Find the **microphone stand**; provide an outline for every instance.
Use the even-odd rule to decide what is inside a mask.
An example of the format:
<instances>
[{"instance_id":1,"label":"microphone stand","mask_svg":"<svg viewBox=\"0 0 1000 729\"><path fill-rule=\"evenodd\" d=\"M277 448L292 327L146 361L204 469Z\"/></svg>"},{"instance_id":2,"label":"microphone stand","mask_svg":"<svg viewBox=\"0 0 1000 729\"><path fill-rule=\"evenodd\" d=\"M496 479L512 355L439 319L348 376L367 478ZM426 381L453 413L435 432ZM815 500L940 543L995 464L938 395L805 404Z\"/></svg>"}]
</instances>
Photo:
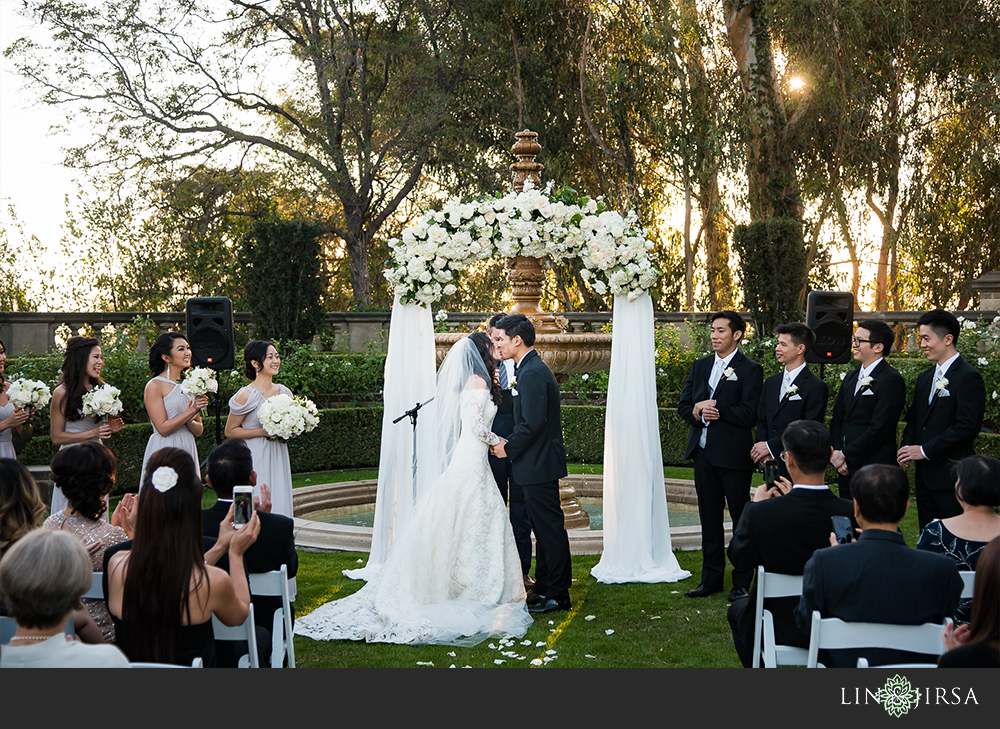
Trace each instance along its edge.
<instances>
[{"instance_id":1,"label":"microphone stand","mask_svg":"<svg viewBox=\"0 0 1000 729\"><path fill-rule=\"evenodd\" d=\"M435 399L433 397L422 403L418 402L415 406L392 421L394 425L409 416L412 426L412 482L411 486L413 503L416 501L416 495L417 453L416 427L419 410Z\"/></svg>"}]
</instances>

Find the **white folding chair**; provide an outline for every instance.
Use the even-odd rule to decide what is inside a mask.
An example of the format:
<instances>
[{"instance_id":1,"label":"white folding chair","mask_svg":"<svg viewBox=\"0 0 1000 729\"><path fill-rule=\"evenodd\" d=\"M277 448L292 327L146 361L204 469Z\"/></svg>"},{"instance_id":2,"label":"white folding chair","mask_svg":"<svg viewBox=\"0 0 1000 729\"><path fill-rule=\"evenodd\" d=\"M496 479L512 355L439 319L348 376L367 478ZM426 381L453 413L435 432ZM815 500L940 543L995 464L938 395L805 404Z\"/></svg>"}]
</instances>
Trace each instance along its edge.
<instances>
[{"instance_id":1,"label":"white folding chair","mask_svg":"<svg viewBox=\"0 0 1000 729\"><path fill-rule=\"evenodd\" d=\"M802 576L766 572L762 566L758 566L757 575L753 659L752 667L760 667L761 653L763 648L764 667L773 668L779 665L805 665L808 654L806 649L794 646L776 645L772 613L763 607L765 598L793 597L802 595Z\"/></svg>"},{"instance_id":2,"label":"white folding chair","mask_svg":"<svg viewBox=\"0 0 1000 729\"><path fill-rule=\"evenodd\" d=\"M813 611L807 667L817 668L819 650L879 648L902 650L925 654L942 655L945 651L942 634L949 621L941 624L929 623L918 625L902 625L878 623L846 622L836 618L821 618L819 611Z\"/></svg>"},{"instance_id":3,"label":"white folding chair","mask_svg":"<svg viewBox=\"0 0 1000 729\"><path fill-rule=\"evenodd\" d=\"M103 588L103 572L94 572L91 588L81 597L85 599L97 599L104 600L105 598Z\"/></svg>"},{"instance_id":4,"label":"white folding chair","mask_svg":"<svg viewBox=\"0 0 1000 729\"><path fill-rule=\"evenodd\" d=\"M959 572L964 584L963 591L960 598L967 599L972 599L974 590L975 571L961 571Z\"/></svg>"},{"instance_id":5,"label":"white folding chair","mask_svg":"<svg viewBox=\"0 0 1000 729\"><path fill-rule=\"evenodd\" d=\"M248 646L248 652L239 659L238 668L259 668L255 627L254 620L253 605L250 604L248 616L242 625L233 627L226 626L213 614L212 618L213 632L216 641L246 641Z\"/></svg>"},{"instance_id":6,"label":"white folding chair","mask_svg":"<svg viewBox=\"0 0 1000 729\"><path fill-rule=\"evenodd\" d=\"M130 668L203 668L203 661L201 657L195 657L190 667L186 666L162 663L148 662L136 662L130 663Z\"/></svg>"},{"instance_id":7,"label":"white folding chair","mask_svg":"<svg viewBox=\"0 0 1000 729\"><path fill-rule=\"evenodd\" d=\"M253 573L249 574L250 591L253 596L281 597L282 607L274 612L272 631L272 649L270 663L271 668L281 668L286 655L289 667L294 669L295 665L291 604L289 585L290 581L287 575L287 565L282 565L280 569L264 573Z\"/></svg>"}]
</instances>

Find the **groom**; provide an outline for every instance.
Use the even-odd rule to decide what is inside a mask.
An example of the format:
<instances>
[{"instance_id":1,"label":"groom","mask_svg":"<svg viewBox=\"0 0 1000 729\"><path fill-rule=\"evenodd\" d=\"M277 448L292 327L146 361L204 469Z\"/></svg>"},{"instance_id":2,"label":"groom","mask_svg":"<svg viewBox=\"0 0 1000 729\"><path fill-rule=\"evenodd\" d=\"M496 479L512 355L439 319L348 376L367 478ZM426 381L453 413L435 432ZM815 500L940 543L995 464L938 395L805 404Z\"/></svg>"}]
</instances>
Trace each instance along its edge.
<instances>
[{"instance_id":1,"label":"groom","mask_svg":"<svg viewBox=\"0 0 1000 729\"><path fill-rule=\"evenodd\" d=\"M538 613L570 609L569 588L572 581L571 557L559 493L559 479L567 474L561 423L559 389L553 374L534 350L535 333L533 325L524 315L514 314L505 317L495 324L500 333L497 342L502 358L515 361L514 380L512 384L514 429L509 438L491 449L496 457L509 458L514 478L522 487L529 518L536 537L536 559L535 584L527 598L529 612Z\"/></svg>"}]
</instances>

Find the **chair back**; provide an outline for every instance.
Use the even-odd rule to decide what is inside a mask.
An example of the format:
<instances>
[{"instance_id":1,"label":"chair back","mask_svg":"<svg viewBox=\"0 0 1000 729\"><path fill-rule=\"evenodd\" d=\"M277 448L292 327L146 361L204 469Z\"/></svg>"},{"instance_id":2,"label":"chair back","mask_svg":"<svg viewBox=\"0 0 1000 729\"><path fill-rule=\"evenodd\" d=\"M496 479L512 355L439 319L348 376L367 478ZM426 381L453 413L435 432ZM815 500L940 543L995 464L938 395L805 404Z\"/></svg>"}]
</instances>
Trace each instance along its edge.
<instances>
[{"instance_id":1,"label":"chair back","mask_svg":"<svg viewBox=\"0 0 1000 729\"><path fill-rule=\"evenodd\" d=\"M760 667L762 647L764 652L764 667L776 667L779 663L783 665L803 665L806 657L805 649L793 646L775 646L773 616L764 607L764 598L792 597L801 595L802 587L802 576L777 573L767 573L761 564L757 570L754 634L753 663L754 668Z\"/></svg>"},{"instance_id":2,"label":"chair back","mask_svg":"<svg viewBox=\"0 0 1000 729\"><path fill-rule=\"evenodd\" d=\"M129 664L131 668L203 668L203 661L201 657L194 657L191 667L166 663L144 662L133 662Z\"/></svg>"},{"instance_id":3,"label":"chair back","mask_svg":"<svg viewBox=\"0 0 1000 729\"><path fill-rule=\"evenodd\" d=\"M271 632L272 638L272 649L270 662L271 668L282 668L286 656L289 668L295 668L295 663L290 592L286 565L282 565L280 569L262 573L251 573L249 577L251 596L281 597L282 607L275 611Z\"/></svg>"},{"instance_id":4,"label":"chair back","mask_svg":"<svg viewBox=\"0 0 1000 729\"><path fill-rule=\"evenodd\" d=\"M81 597L85 599L97 599L104 600L105 598L103 587L103 572L94 572L91 588Z\"/></svg>"},{"instance_id":5,"label":"chair back","mask_svg":"<svg viewBox=\"0 0 1000 729\"><path fill-rule=\"evenodd\" d=\"M966 599L972 599L973 597L975 576L975 571L961 571L959 572L964 584L961 598Z\"/></svg>"},{"instance_id":6,"label":"chair back","mask_svg":"<svg viewBox=\"0 0 1000 729\"><path fill-rule=\"evenodd\" d=\"M216 641L246 641L249 652L239 659L239 668L259 668L253 606L251 602L248 615L243 624L233 627L225 626L213 613L212 620L213 632Z\"/></svg>"},{"instance_id":7,"label":"chair back","mask_svg":"<svg viewBox=\"0 0 1000 729\"><path fill-rule=\"evenodd\" d=\"M12 637L16 634L17 626L15 619L8 616L0 616L0 645L4 645L8 643ZM75 629L72 614L67 620L64 626L64 635L74 637L75 635Z\"/></svg>"},{"instance_id":8,"label":"chair back","mask_svg":"<svg viewBox=\"0 0 1000 729\"><path fill-rule=\"evenodd\" d=\"M876 648L900 650L926 654L941 655L946 651L942 636L945 628L950 621L941 624L929 623L918 625L902 625L878 623L846 622L836 618L821 618L819 611L813 611L807 667L817 668L819 650Z\"/></svg>"}]
</instances>

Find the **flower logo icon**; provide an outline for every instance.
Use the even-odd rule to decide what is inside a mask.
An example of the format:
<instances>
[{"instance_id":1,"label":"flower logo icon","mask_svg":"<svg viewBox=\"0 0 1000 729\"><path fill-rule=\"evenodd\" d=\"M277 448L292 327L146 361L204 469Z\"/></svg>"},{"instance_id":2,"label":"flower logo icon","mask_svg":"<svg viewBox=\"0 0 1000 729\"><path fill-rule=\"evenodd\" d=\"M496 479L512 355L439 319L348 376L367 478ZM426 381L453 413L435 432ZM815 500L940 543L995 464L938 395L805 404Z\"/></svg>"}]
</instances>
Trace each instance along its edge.
<instances>
[{"instance_id":1,"label":"flower logo icon","mask_svg":"<svg viewBox=\"0 0 1000 729\"><path fill-rule=\"evenodd\" d=\"M892 678L887 679L885 686L880 690L880 700L888 714L896 718L907 713L911 707L916 707L918 703L918 692L910 686L909 680L897 674Z\"/></svg>"}]
</instances>

